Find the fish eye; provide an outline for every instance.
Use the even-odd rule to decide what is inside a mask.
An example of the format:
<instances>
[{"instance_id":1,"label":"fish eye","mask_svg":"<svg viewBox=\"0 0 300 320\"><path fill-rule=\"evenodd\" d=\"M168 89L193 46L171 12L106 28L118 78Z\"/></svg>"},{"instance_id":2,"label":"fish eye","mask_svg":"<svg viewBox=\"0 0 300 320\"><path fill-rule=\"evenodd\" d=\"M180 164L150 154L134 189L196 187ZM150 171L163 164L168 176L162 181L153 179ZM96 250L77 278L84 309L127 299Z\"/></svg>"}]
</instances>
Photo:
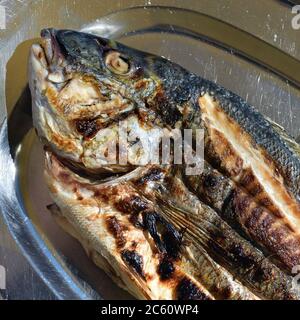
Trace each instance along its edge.
<instances>
[{"instance_id":1,"label":"fish eye","mask_svg":"<svg viewBox=\"0 0 300 320\"><path fill-rule=\"evenodd\" d=\"M112 51L107 54L105 58L105 63L108 69L113 72L117 74L126 74L128 73L130 69L130 65L127 59L123 57L122 57L120 53L115 51Z\"/></svg>"}]
</instances>

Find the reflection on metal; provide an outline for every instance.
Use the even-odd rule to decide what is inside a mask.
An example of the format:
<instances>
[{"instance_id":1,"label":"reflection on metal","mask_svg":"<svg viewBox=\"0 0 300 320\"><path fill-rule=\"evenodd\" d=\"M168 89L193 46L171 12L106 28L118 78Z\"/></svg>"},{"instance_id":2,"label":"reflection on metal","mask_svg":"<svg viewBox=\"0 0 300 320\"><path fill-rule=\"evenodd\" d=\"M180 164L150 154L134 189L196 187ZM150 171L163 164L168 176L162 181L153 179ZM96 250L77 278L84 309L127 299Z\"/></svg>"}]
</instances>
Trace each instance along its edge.
<instances>
[{"instance_id":1,"label":"reflection on metal","mask_svg":"<svg viewBox=\"0 0 300 320\"><path fill-rule=\"evenodd\" d=\"M224 22L207 15L185 9L158 7L153 7L146 9L143 7L139 8L132 8L115 13L96 23L90 24L83 28L83 31L90 32L95 32L105 37L110 37L119 38L125 35L127 36L133 33L142 33L152 31L179 33L193 37L201 37L206 40L234 53L239 54L269 69L300 87L300 73L294 70L300 70L300 61L292 57L288 54L250 34ZM123 23L127 20L128 11L132 11L133 19L139 18L143 23L143 27L135 25L133 30L132 25ZM172 14L168 15L171 10ZM151 14L151 19L148 18Z\"/></svg>"}]
</instances>

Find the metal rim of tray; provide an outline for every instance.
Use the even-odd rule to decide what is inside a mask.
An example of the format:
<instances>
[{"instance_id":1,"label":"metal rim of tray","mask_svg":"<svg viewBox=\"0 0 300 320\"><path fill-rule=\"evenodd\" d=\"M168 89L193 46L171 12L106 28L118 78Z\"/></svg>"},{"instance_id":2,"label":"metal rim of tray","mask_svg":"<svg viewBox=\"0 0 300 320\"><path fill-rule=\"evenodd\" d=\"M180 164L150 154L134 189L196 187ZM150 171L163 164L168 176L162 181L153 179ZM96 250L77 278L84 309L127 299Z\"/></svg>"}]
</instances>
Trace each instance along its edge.
<instances>
[{"instance_id":1,"label":"metal rim of tray","mask_svg":"<svg viewBox=\"0 0 300 320\"><path fill-rule=\"evenodd\" d=\"M25 209L20 202L16 180L16 169L10 153L10 147L8 143L7 124L6 119L0 127L0 169L6 172L0 182L0 201L5 222L19 247L36 272L51 290L57 299L102 299L99 295L84 282L74 278L69 270L70 266L65 266L61 258L53 255L29 218ZM300 88L300 74L293 71L300 70L300 62L296 59L280 50L254 36L231 25L204 14L194 11L176 8L171 8L175 14L155 17L160 21L159 25L154 23L151 28L146 30L156 31L156 29L168 31L170 26L188 36L197 37L223 49L228 50L254 62L287 80L296 87ZM122 15L122 11L141 9L139 6L110 14L109 16ZM130 34L130 30L123 30L119 35ZM179 17L184 10L185 19ZM197 24L189 22L194 20L196 14ZM155 7L149 7L149 10L155 10ZM143 10L138 15L145 14ZM186 20L187 16L194 17Z\"/></svg>"}]
</instances>

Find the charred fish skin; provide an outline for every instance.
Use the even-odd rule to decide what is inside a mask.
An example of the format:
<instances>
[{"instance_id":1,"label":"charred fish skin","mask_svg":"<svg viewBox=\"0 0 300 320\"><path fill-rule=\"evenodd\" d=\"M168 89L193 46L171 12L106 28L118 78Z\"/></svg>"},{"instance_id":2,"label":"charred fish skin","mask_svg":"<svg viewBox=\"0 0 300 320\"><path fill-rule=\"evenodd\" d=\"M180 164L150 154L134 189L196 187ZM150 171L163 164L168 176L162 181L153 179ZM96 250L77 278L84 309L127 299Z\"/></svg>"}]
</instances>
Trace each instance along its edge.
<instances>
[{"instance_id":1,"label":"charred fish skin","mask_svg":"<svg viewBox=\"0 0 300 320\"><path fill-rule=\"evenodd\" d=\"M144 169L138 173L125 175L116 181L95 184L79 177L67 168L53 155L48 152L47 157L46 176L53 200L59 205L60 214L72 228L76 238L87 239L82 243L92 257L104 257L105 264L99 264L121 286L138 298L165 299L228 299L249 300L259 298L238 281L224 268L218 264L198 248L185 242L185 237L181 235L181 230L173 226L172 221L167 221L160 209L155 203L154 196L157 185L163 182L165 174L163 170L155 168ZM127 268L122 264L125 264L133 274L131 285L128 289ZM76 196L72 193L76 187Z\"/></svg>"},{"instance_id":2,"label":"charred fish skin","mask_svg":"<svg viewBox=\"0 0 300 320\"><path fill-rule=\"evenodd\" d=\"M208 205L216 210L220 215L227 222L243 235L246 234L248 238L253 240L271 256L279 260L286 270L291 274L293 267L300 264L300 242L299 235L292 230L282 221L271 212L257 204L246 192L231 181L231 180L212 168L208 163L205 163L204 170L199 176L185 176L184 179L188 187Z\"/></svg>"},{"instance_id":3,"label":"charred fish skin","mask_svg":"<svg viewBox=\"0 0 300 320\"><path fill-rule=\"evenodd\" d=\"M213 300L214 296L209 292L197 275L190 272L194 268L188 260L183 263L179 258L177 241L180 247L180 233L174 229L171 223L167 223L158 213L154 214L160 219L162 235L147 224L144 225L143 216L149 216L155 209L152 202L141 196L129 181L136 180L136 176L142 175L147 169L141 168L124 176L119 179L97 184L75 174L67 168L52 154L47 151L46 158L46 167L45 174L51 195L59 209L60 214L64 219L63 223L67 230L80 241L95 263L105 270L122 288L126 289L134 296L140 299L182 299ZM254 297L245 288L243 298ZM56 219L61 225L62 219Z\"/></svg>"},{"instance_id":4,"label":"charred fish skin","mask_svg":"<svg viewBox=\"0 0 300 320\"><path fill-rule=\"evenodd\" d=\"M288 192L283 198L290 197L285 203L291 206L291 216L285 214L284 209L279 210L269 197L263 186L256 182L250 183L252 173L246 172L236 179L243 184L242 188L249 188L250 196L246 195L240 188L229 183L229 178L242 172L238 161L244 161L237 156L231 171L226 172L228 177L223 176L222 180L219 174L206 175L206 179L200 179L202 186L202 194L209 197L208 204L221 212L223 218L243 228L250 237L269 250L270 254L279 256L289 273L299 262L299 235L296 231L299 226L298 218L300 214L300 209L298 201L299 191L299 172L300 167L299 146L279 127L270 122L240 97L229 91L211 82L184 71L178 66L164 68L162 60L153 65L160 79L165 79L163 87L167 101L173 101L175 105L189 105L188 120L182 124L187 127L193 127L195 124L205 129L207 138L209 136L200 105L207 102L200 98L207 96L228 116L229 120L237 123L241 130L249 136L249 141L254 148L261 147L262 161L274 163L276 167L273 173L275 177L280 173L284 180L283 192ZM217 167L221 168L223 159L215 152L214 148L209 149L209 140L205 145L206 154ZM229 154L229 161L231 154L236 150L224 149L224 154ZM186 178L196 181L198 177L189 176ZM192 97L200 97L198 103ZM254 201L252 196L258 196ZM216 196L220 192L221 198ZM215 190L211 184L215 184Z\"/></svg>"},{"instance_id":5,"label":"charred fish skin","mask_svg":"<svg viewBox=\"0 0 300 320\"><path fill-rule=\"evenodd\" d=\"M299 293L293 286L293 280L292 276L287 275L274 264L258 249L250 242L242 237L234 230L210 207L204 204L193 194L188 191L181 178L177 178L169 180L163 193L160 195L162 211L166 218L171 220L176 227L181 227L188 235L189 240L197 246L203 249L216 261L221 265L229 270L240 281L262 299L288 299L297 300L300 298ZM167 190L177 190L173 193Z\"/></svg>"},{"instance_id":6,"label":"charred fish skin","mask_svg":"<svg viewBox=\"0 0 300 320\"><path fill-rule=\"evenodd\" d=\"M246 287L222 266L212 259L206 251L204 246L199 245L199 243L191 241L184 227L176 225L176 217L170 218L163 209L161 199L165 200L171 198L181 203L186 201L189 196L188 190L180 184L176 185L176 181L173 169L165 171L162 175L162 168L153 168L137 179L133 179L131 183L136 187L139 192L154 203L156 203L156 212L150 212L151 219L151 223L146 222L147 229L159 248L166 252L171 259L179 259L181 262L181 266L189 272L204 285L207 290L217 299L228 300L255 300L260 299L250 289ZM167 225L171 236L163 237L168 240L169 244L162 245L158 230L162 228L157 225L160 223ZM150 218L147 211L142 213L146 221ZM198 201L193 199L197 206ZM183 229L182 236L179 231ZM159 175L162 179L156 179ZM171 189L172 192L166 191ZM192 208L195 203L191 204ZM175 222L176 228L173 227Z\"/></svg>"},{"instance_id":7,"label":"charred fish skin","mask_svg":"<svg viewBox=\"0 0 300 320\"><path fill-rule=\"evenodd\" d=\"M262 115L252 106L248 104L239 96L214 83L186 72L176 65L172 68L166 63L167 68L162 67L164 61L158 60L153 65L156 72L163 81L164 94L167 101L172 101L176 105L186 106L182 116L182 127L189 128L199 127L205 129L205 158L209 161L226 176L234 180L250 196L242 198L241 193L232 193L232 199L235 203L229 212L240 213L233 219L240 220L240 224L245 224L246 215L248 220L252 238L272 249L271 253L278 252L287 269L291 271L293 267L299 264L299 245L300 209L299 199L300 191L300 158L299 145L279 126ZM159 101L155 101L156 108L159 108ZM239 144L244 144L246 148L239 148ZM234 135L235 143L230 140ZM242 201L246 205L241 209ZM240 216L247 211L243 218Z\"/></svg>"},{"instance_id":8,"label":"charred fish skin","mask_svg":"<svg viewBox=\"0 0 300 320\"><path fill-rule=\"evenodd\" d=\"M217 235L221 237L217 245L217 257L223 263L223 258L237 274L243 274L243 279L250 288L254 287L260 297L279 299L294 299L298 297L289 290L290 282L287 277L269 263L261 254L257 254L253 248L245 246L244 241L236 240L232 230L223 229L224 223L213 219L217 216L211 209L201 207L201 213L205 226L199 227L209 235L205 243L198 242L201 237L193 237L199 226L196 217L193 217L194 227L190 226L194 246L188 246L193 254L185 257L185 245L179 243L181 254L176 253L179 249L174 250L174 240L180 236L173 226L166 223L164 217L170 218L166 211L162 211L144 200L143 195L149 193L149 198L152 203L155 192L149 190L148 183L155 190L159 190L155 184L161 180L161 174L159 179L151 180L154 176L151 172L141 173L137 179L131 175L124 181L133 183L142 194L132 193L130 185L112 181L112 184L97 185L77 176L64 166L52 155L47 154L48 161L46 175L52 197L59 206L63 215L72 226L89 244L88 250L105 257L106 261L112 264L109 269L114 278L120 277L128 290L138 298L167 299L182 298L181 289L183 278L186 283L189 279L193 279L190 285L184 290L191 290L198 293L189 298L212 299L213 296L223 299L227 298L257 299L255 295L248 292L247 288L242 286L220 266L213 260L202 253L204 248L211 254ZM152 211L174 236L172 240L169 236L160 238L158 231L146 222L147 218L142 219L142 224L135 224L136 219L132 219L131 215L153 216ZM149 232L160 254L149 254L148 240L144 238L144 227ZM172 275L167 275L164 259L159 258L161 254L167 254L173 267ZM177 210L170 206L172 222L176 226L181 219L178 220ZM193 198L194 202L189 204L191 209L199 204L198 200ZM185 215L183 219L187 222L192 219ZM178 193L190 197L186 191ZM135 273L128 273L127 267ZM175 192L172 198L179 197ZM162 291L158 290L157 280ZM240 262L248 261L247 265ZM192 241L188 236L187 241ZM141 292L140 285L144 288ZM255 278L260 275L259 279Z\"/></svg>"}]
</instances>

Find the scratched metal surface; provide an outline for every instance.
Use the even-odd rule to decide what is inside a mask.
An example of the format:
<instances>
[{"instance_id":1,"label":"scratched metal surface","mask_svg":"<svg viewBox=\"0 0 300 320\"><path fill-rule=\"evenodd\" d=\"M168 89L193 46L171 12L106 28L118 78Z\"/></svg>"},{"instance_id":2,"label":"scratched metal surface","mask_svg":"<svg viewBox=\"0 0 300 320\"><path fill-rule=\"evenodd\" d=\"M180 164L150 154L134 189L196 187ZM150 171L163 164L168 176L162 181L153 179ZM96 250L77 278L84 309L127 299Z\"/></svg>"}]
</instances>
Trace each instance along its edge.
<instances>
[{"instance_id":1,"label":"scratched metal surface","mask_svg":"<svg viewBox=\"0 0 300 320\"><path fill-rule=\"evenodd\" d=\"M279 123L295 136L300 135L300 92L286 81L255 64L203 41L199 38L188 36L176 31L171 25L169 29L149 28L158 15L167 20L174 15L179 19L186 20L184 12L170 7L186 8L210 15L251 33L300 60L300 30L296 31L291 28L292 13L290 7L280 4L279 1L259 0L248 2L240 0L166 1L34 1L0 1L0 4L7 6L7 30L0 30L0 69L0 123L2 123L0 134L0 198L2 218L0 216L0 264L7 269L7 290L0 290L4 298L15 299L53 299L78 298L82 299L99 298L97 292L104 298L129 298L127 294L115 287L106 276L89 262L79 245L57 227L45 210L45 206L50 200L42 179L42 168L41 149L34 134L31 129L29 93L23 89L26 85L26 62L29 46L38 35L41 28L47 26L70 28L82 28L106 36L114 37L129 45L164 56L205 77L217 82L239 94L271 118ZM10 146L7 142L6 111L9 115ZM14 163L9 153L9 147L17 152ZM141 5L146 7L123 12L125 8L137 6ZM157 4L171 6L167 9L155 8ZM32 17L23 22L23 17L28 15ZM136 32L145 27L143 34ZM114 11L121 11L122 13L109 14Z\"/></svg>"}]
</instances>

